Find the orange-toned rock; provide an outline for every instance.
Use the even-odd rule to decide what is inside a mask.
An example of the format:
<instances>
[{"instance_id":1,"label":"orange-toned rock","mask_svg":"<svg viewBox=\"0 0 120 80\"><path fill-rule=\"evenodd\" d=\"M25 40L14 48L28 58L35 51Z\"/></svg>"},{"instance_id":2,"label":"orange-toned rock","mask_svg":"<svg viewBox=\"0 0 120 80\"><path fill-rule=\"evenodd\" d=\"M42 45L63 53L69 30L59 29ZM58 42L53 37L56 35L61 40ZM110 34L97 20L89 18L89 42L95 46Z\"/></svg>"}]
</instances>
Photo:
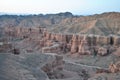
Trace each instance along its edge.
<instances>
[{"instance_id":1,"label":"orange-toned rock","mask_svg":"<svg viewBox=\"0 0 120 80\"><path fill-rule=\"evenodd\" d=\"M115 64L111 63L109 67L109 70L113 73L120 72L120 61L116 62Z\"/></svg>"},{"instance_id":2,"label":"orange-toned rock","mask_svg":"<svg viewBox=\"0 0 120 80\"><path fill-rule=\"evenodd\" d=\"M90 54L92 52L90 52L88 44L86 40L86 36L85 35L79 46L79 48L78 53L81 54Z\"/></svg>"},{"instance_id":3,"label":"orange-toned rock","mask_svg":"<svg viewBox=\"0 0 120 80\"><path fill-rule=\"evenodd\" d=\"M109 69L112 73L116 73L118 70L116 66L116 65L111 63L109 67Z\"/></svg>"},{"instance_id":4,"label":"orange-toned rock","mask_svg":"<svg viewBox=\"0 0 120 80\"><path fill-rule=\"evenodd\" d=\"M79 46L78 41L78 35L73 35L72 40L71 49L71 53L75 53L78 52L78 44Z\"/></svg>"},{"instance_id":5,"label":"orange-toned rock","mask_svg":"<svg viewBox=\"0 0 120 80\"><path fill-rule=\"evenodd\" d=\"M47 32L45 33L45 37L43 37L47 40L50 40L51 38L51 33Z\"/></svg>"},{"instance_id":6,"label":"orange-toned rock","mask_svg":"<svg viewBox=\"0 0 120 80\"><path fill-rule=\"evenodd\" d=\"M20 27L5 27L5 33L10 39L15 38L24 39L28 39L32 42L35 43L39 43L37 44L41 47L39 49L43 47L49 47L44 50L45 52L45 50L49 52L51 51L53 52L57 52L57 49L59 53L60 50L66 53L69 52L74 53L85 54L89 54L93 53L93 50L91 49L95 48L96 49L98 54L101 55L105 55L109 52L111 53L115 51L117 48L117 50L114 54L118 56L120 56L119 52L120 52L118 48L120 44L120 37L118 36L110 35L112 36L102 36L98 35L100 36L94 35L80 35L76 34L72 35L70 34L54 33L47 31L47 29L45 28L40 28L40 27L38 28L34 27L36 28ZM53 48L54 42L56 42L56 43L61 45L56 47L58 48ZM110 47L108 51L108 49L109 45ZM98 48L95 46L99 46Z\"/></svg>"}]
</instances>

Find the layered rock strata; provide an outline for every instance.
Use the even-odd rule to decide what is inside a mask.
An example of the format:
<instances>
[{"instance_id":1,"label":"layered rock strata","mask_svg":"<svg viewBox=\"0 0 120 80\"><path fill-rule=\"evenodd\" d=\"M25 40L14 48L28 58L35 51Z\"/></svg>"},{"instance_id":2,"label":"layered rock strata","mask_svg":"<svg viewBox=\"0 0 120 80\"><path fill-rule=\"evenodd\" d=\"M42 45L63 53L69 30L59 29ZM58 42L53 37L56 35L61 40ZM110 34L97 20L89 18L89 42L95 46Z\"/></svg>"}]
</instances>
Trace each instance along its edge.
<instances>
[{"instance_id":1,"label":"layered rock strata","mask_svg":"<svg viewBox=\"0 0 120 80\"><path fill-rule=\"evenodd\" d=\"M45 39L50 40L61 42L65 44L66 46L66 50L68 47L68 51L69 49L71 53L79 53L84 54L88 53L86 54L91 54L91 50L93 50L94 53L94 47L97 51L97 53L101 54L99 55L104 55L110 52L111 51L112 53L112 50L110 50L110 46L111 48L114 47L112 48L117 47L119 47L120 43L119 41L120 37L119 36L109 35L111 36L107 36L91 35L74 35L76 34L72 35L55 33L46 32L45 35L46 33L45 37L44 35Z\"/></svg>"},{"instance_id":2,"label":"layered rock strata","mask_svg":"<svg viewBox=\"0 0 120 80\"><path fill-rule=\"evenodd\" d=\"M39 36L39 34L42 35L42 39L39 40L39 45L44 48L42 48L43 52L51 52L55 53L59 51L68 52L70 52L72 54L76 53L83 54L91 54L96 53L101 55L105 55L112 52L117 48L119 47L120 43L120 37L118 36L111 35L109 36L90 35L73 34L67 34L53 33L46 30L48 29L40 27L36 28L28 28L14 27L10 28L12 27L7 27L3 30L5 30L6 35L13 36L11 37L24 38L22 39L27 38L31 38L36 36L34 35L38 35L38 36L35 37L40 37Z\"/></svg>"}]
</instances>

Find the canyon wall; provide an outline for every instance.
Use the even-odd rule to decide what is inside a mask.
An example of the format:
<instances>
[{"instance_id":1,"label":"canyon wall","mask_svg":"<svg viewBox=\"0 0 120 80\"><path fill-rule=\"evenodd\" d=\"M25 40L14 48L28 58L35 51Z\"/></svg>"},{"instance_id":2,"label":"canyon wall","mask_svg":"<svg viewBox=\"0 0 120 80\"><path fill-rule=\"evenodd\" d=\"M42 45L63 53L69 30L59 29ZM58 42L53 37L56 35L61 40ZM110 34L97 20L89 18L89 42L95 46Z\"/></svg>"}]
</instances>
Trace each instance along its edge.
<instances>
[{"instance_id":1,"label":"canyon wall","mask_svg":"<svg viewBox=\"0 0 120 80\"><path fill-rule=\"evenodd\" d=\"M79 34L81 35L73 34L74 35L68 34L63 34L55 33L47 32L47 30L44 34L44 38L48 40L52 40L55 41L60 42L62 43L62 47L64 47L60 49L64 49L64 48L68 50L72 53L87 54L92 54L97 49L98 52L96 53L100 53L101 55L108 54L106 53L110 52L114 51L109 48L112 46L112 48L119 47L120 43L120 38L119 36L111 35L107 36L91 35L83 35Z\"/></svg>"},{"instance_id":2,"label":"canyon wall","mask_svg":"<svg viewBox=\"0 0 120 80\"><path fill-rule=\"evenodd\" d=\"M28 38L32 39L34 37L34 41L39 41L39 43L38 45L42 46L41 47L43 52L52 52L54 53L63 51L64 53L69 52L72 54L74 53L81 54L91 54L96 53L101 55L105 55L105 54L113 52L118 46L119 48L120 42L120 38L119 36L111 35L107 36L93 35L92 34L88 35L84 34L85 35L79 34L68 34L56 33L50 32L44 27L28 28L14 27L10 28L12 27L7 27L3 30L5 30L5 34L9 36L15 37L16 38L20 38L25 39L23 38ZM39 35L40 36L42 37L40 38L38 39ZM37 39L39 40L35 40L36 39Z\"/></svg>"}]
</instances>

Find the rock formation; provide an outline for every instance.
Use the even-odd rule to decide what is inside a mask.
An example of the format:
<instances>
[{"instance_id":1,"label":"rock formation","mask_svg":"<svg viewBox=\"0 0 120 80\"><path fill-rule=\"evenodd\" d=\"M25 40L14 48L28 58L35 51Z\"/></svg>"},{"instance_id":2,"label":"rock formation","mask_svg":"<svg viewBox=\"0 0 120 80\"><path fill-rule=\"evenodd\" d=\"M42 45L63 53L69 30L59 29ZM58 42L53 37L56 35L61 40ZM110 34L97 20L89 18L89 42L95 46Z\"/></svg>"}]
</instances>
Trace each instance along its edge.
<instances>
[{"instance_id":1,"label":"rock formation","mask_svg":"<svg viewBox=\"0 0 120 80\"><path fill-rule=\"evenodd\" d=\"M109 67L109 70L113 73L120 72L120 61L116 62L115 64L111 63Z\"/></svg>"},{"instance_id":2,"label":"rock formation","mask_svg":"<svg viewBox=\"0 0 120 80\"><path fill-rule=\"evenodd\" d=\"M107 49L103 47L100 47L98 50L98 54L102 56L106 55L107 53L108 55Z\"/></svg>"},{"instance_id":3,"label":"rock formation","mask_svg":"<svg viewBox=\"0 0 120 80\"><path fill-rule=\"evenodd\" d=\"M17 25L19 24L11 24L7 25L0 30L0 33L2 33L4 41L0 39L0 52L2 52L12 50L12 44L7 43L3 42L8 40L9 41L14 42L17 44L12 43L18 48L13 48L14 54L19 54L19 49L23 53L19 55L21 56L17 56L11 57L14 55L2 54L5 56L1 57L2 62L3 60L2 64L3 65L0 69L5 68L13 69L11 67L15 68L13 70L24 68L24 70L30 71L32 75L32 78L45 80L41 78L41 74L38 73L44 71L50 79L62 79L62 78L66 80L84 80L82 79L89 80L93 80L94 78L88 79L91 77L102 74L106 74L109 73L110 75L114 73L115 75L120 72L120 64L119 60L120 52L119 48L120 46L120 38L119 33L120 35L119 20L120 14L113 13L109 15L107 12L107 14L97 15L85 17L74 17L67 13L67 17L64 17L64 14L61 14L57 15L58 19L53 15L47 15L46 19L43 15L42 18L38 19L36 16L36 18L38 22L39 23L39 19L41 23L36 25L35 27L31 26L31 22L35 21L34 20L30 20L26 25L26 20L23 19L22 23L26 26L24 28L22 24L21 23L18 27ZM11 62L12 62L13 66L7 64L10 62L7 62L3 63L3 62L7 60L7 58L10 59L14 59L9 61ZM105 77L97 76L97 79L108 79ZM71 59L71 57L72 56L76 55L80 58ZM109 64L112 60L117 62L116 63L112 63L111 62L110 67ZM8 78L12 76L8 73ZM28 76L25 80L29 79L29 74ZM94 54L94 57L89 56ZM16 65L19 65L18 68L16 68ZM105 57L96 56L100 55ZM64 59L63 60L63 56L65 55ZM1 74L3 75L5 73L0 73ZM70 34L70 33L74 33L75 34ZM64 60L65 62L65 67L64 64ZM14 49L18 49L18 50L14 50ZM4 65L8 65L8 67L6 66ZM109 70L107 67L109 66ZM8 70L3 69L6 71ZM19 72L18 70L16 73ZM0 38L2 38L1 35ZM25 65L20 65L23 64Z\"/></svg>"},{"instance_id":4,"label":"rock formation","mask_svg":"<svg viewBox=\"0 0 120 80\"><path fill-rule=\"evenodd\" d=\"M85 35L83 39L82 39L80 44L79 47L78 53L81 54L91 54L91 52L90 52L88 44L86 40L86 36Z\"/></svg>"},{"instance_id":5,"label":"rock formation","mask_svg":"<svg viewBox=\"0 0 120 80\"><path fill-rule=\"evenodd\" d=\"M3 30L5 30L5 35L9 36L10 37L7 37L12 39L12 37L13 37L17 39L27 39L27 38L32 42L36 43L37 46L39 43L39 47L42 48L43 53L44 52L51 52L56 53L61 52L65 53L69 52L73 54L74 54L78 53L79 55L86 54L94 54L103 56L111 53L115 51L119 47L120 43L119 41L120 37L118 36L111 35L109 36L92 35L72 34L74 35L69 34L65 34L55 33L50 32L45 28L41 27L35 28L25 28L19 27L21 28L17 27L16 28L14 27L7 27ZM39 38L40 37L42 38Z\"/></svg>"},{"instance_id":6,"label":"rock formation","mask_svg":"<svg viewBox=\"0 0 120 80\"><path fill-rule=\"evenodd\" d=\"M61 48L60 44L54 43L56 44L51 45L53 46L44 47L42 48L42 52L45 53L52 53L50 52L54 53L58 53L61 52L60 46Z\"/></svg>"},{"instance_id":7,"label":"rock formation","mask_svg":"<svg viewBox=\"0 0 120 80\"><path fill-rule=\"evenodd\" d=\"M78 44L79 46L78 41L78 35L73 35L72 39L71 42L72 40L71 45L71 53L75 53L78 52Z\"/></svg>"}]
</instances>

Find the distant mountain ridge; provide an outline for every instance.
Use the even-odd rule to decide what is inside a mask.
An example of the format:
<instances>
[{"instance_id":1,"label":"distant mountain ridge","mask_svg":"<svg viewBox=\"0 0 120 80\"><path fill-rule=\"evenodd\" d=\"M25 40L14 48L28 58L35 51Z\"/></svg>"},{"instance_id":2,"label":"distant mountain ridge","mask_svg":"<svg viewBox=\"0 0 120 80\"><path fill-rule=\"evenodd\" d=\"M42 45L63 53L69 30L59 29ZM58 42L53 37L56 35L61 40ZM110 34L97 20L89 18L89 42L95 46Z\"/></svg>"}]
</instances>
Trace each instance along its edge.
<instances>
[{"instance_id":1,"label":"distant mountain ridge","mask_svg":"<svg viewBox=\"0 0 120 80\"><path fill-rule=\"evenodd\" d=\"M42 15L44 14L34 15L1 15L0 18L0 27L5 27L9 26L18 27L41 27L39 26L45 27L49 27L49 28L55 24L56 24L60 23L63 19L73 17L72 13L68 12L64 13L54 14L50 14Z\"/></svg>"},{"instance_id":2,"label":"distant mountain ridge","mask_svg":"<svg viewBox=\"0 0 120 80\"><path fill-rule=\"evenodd\" d=\"M0 18L0 27L6 27L10 26L17 27L44 27L48 28L48 30L53 32L60 33L60 32L63 33L71 33L86 34L90 34L103 35L107 35L111 34L120 35L120 12L110 12L99 14L92 15L86 16L76 16L69 12L65 12L65 13L52 14L48 14L44 15L43 14L35 15L1 15Z\"/></svg>"}]
</instances>

